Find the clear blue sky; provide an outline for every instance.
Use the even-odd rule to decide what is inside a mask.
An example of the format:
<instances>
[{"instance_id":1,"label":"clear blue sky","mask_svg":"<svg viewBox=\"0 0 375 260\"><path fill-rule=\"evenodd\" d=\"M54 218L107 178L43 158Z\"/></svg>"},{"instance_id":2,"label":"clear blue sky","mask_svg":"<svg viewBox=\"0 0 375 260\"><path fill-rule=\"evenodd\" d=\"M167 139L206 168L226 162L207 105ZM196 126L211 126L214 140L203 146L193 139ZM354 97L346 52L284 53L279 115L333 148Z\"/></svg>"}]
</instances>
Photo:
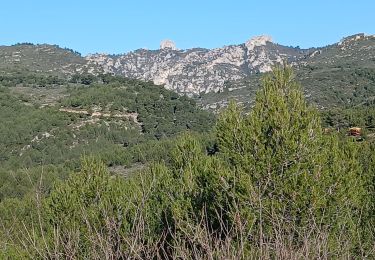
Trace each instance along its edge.
<instances>
[{"instance_id":1,"label":"clear blue sky","mask_svg":"<svg viewBox=\"0 0 375 260\"><path fill-rule=\"evenodd\" d=\"M196 0L175 1L159 0L105 0L101 1L91 0L1 0L0 9L0 45L9 45L19 42L49 43L71 48L84 54L97 52L114 53L122 53L141 48L158 49L160 41L167 38L175 41L178 48L204 47L210 48L237 43L242 43L252 36L264 34L271 35L275 42L285 45L290 45L304 47L321 46L336 42L345 36L360 32L375 34L375 0L312 0L308 1L286 0L230 0L226 1Z\"/></svg>"}]
</instances>

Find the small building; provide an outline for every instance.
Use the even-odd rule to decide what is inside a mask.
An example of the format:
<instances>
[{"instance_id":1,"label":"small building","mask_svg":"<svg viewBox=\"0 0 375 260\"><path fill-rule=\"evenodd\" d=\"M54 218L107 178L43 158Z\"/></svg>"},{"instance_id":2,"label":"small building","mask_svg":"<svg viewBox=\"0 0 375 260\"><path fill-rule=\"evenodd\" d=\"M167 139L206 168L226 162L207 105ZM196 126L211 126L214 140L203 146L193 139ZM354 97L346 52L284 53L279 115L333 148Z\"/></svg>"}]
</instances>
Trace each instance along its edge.
<instances>
[{"instance_id":1,"label":"small building","mask_svg":"<svg viewBox=\"0 0 375 260\"><path fill-rule=\"evenodd\" d=\"M352 127L350 128L349 129L348 135L350 136L354 136L356 137L361 136L361 128L357 127Z\"/></svg>"}]
</instances>

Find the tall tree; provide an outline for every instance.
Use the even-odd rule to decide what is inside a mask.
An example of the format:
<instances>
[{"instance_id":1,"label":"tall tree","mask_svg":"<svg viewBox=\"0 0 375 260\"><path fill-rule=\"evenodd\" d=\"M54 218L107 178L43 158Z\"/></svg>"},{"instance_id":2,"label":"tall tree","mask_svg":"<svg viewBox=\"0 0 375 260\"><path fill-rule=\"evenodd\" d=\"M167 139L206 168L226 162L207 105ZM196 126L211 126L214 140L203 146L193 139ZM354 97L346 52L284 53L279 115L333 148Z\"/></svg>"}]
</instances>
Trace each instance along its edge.
<instances>
[{"instance_id":1,"label":"tall tree","mask_svg":"<svg viewBox=\"0 0 375 260\"><path fill-rule=\"evenodd\" d=\"M243 208L252 219L250 228L258 227L258 238L260 243L264 240L276 238L276 233L283 234L291 233L300 242L303 238L298 234L305 234L306 230L313 228L318 231L326 231L332 235L333 240L343 234L347 235L356 233L349 216L358 212L363 194L363 185L360 174L361 170L359 165L355 159L356 147L350 144L344 145L340 144L335 136L327 137L322 134L320 119L317 112L308 105L290 67L285 66L276 68L263 79L263 86L257 94L255 105L249 115L244 115L241 109L232 103L227 110L220 116L217 126L219 149L224 157L228 160L236 172L237 180L236 188L243 204ZM320 227L313 227L319 223Z\"/></svg>"}]
</instances>

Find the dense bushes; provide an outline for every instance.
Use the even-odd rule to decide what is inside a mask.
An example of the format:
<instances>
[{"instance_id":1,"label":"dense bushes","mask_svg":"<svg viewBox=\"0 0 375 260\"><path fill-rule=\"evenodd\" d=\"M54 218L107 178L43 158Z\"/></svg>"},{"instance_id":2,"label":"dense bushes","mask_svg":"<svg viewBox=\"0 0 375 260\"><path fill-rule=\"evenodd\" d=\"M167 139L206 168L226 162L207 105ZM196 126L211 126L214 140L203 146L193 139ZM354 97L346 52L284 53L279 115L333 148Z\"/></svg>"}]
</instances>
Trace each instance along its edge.
<instances>
[{"instance_id":1,"label":"dense bushes","mask_svg":"<svg viewBox=\"0 0 375 260\"><path fill-rule=\"evenodd\" d=\"M191 134L184 134L176 140L167 162L159 161L140 173L126 179L118 176L111 176L103 164L91 158L84 159L80 172L72 174L67 181L59 183L38 207L40 214L37 230L33 229L32 237L18 234L22 247L17 242L13 245L32 257L55 258L84 258L109 259L132 258L141 259L162 258L205 259L294 258L374 258L374 170L375 164L373 144L353 142L341 139L334 135L323 135L317 112L307 105L290 69L285 67L276 69L263 80L263 88L258 92L255 106L249 115L243 114L241 108L233 104L220 116L216 129L216 143L198 138Z\"/></svg>"},{"instance_id":2,"label":"dense bushes","mask_svg":"<svg viewBox=\"0 0 375 260\"><path fill-rule=\"evenodd\" d=\"M206 132L214 122L213 116L207 112L197 108L194 101L183 96L179 98L178 94L172 92L148 82L143 82L131 80L126 80L116 77L103 76L103 80L104 84L95 84L90 87L78 87L70 89L71 96L63 100L62 105L69 107L77 107L89 109L95 106L107 107L110 112L134 112L138 115L137 119L141 123L142 131L146 134L158 139L171 136L175 134L188 129L200 132Z\"/></svg>"},{"instance_id":3,"label":"dense bushes","mask_svg":"<svg viewBox=\"0 0 375 260\"><path fill-rule=\"evenodd\" d=\"M361 127L364 129L368 129L375 130L375 108L374 104L367 104L359 106L346 108L347 109L332 109L327 111L323 111L322 114L323 122L326 127L332 127L340 129L343 128L346 130L350 127L356 126Z\"/></svg>"},{"instance_id":4,"label":"dense bushes","mask_svg":"<svg viewBox=\"0 0 375 260\"><path fill-rule=\"evenodd\" d=\"M77 160L82 153L91 153L101 156L106 163L128 165L139 160L130 155L128 150L144 150L144 143L150 142L150 147L154 141L171 137L185 130L191 130L199 132L208 132L215 120L213 115L198 109L191 99L182 97L155 84L106 75L94 76L79 75L72 78L77 84L66 85L66 91L59 102L53 106L41 106L32 102L33 98L28 99L27 94L19 96L13 92L11 87L0 87L0 115L2 122L0 129L0 144L3 148L0 152L0 160L2 168L15 169L22 167L34 167L39 165L60 164L70 160ZM39 82L39 78L27 74L23 75L3 76L15 80L26 78L28 83ZM86 114L70 113L59 111L60 106L73 110L88 111ZM110 114L113 116L93 118L90 115L98 109L104 114ZM83 86L80 81L90 77L90 86ZM145 150L147 154L156 152ZM11 86L16 83L10 81Z\"/></svg>"}]
</instances>

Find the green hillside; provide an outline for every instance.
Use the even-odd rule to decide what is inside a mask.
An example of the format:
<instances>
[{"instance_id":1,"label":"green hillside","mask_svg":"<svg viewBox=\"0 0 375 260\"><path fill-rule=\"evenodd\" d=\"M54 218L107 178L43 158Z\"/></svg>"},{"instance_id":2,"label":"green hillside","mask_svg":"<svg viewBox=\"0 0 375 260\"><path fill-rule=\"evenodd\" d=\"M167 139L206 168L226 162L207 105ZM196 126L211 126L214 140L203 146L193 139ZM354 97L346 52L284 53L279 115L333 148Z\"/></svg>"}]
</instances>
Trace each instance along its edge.
<instances>
[{"instance_id":1,"label":"green hillside","mask_svg":"<svg viewBox=\"0 0 375 260\"><path fill-rule=\"evenodd\" d=\"M223 92L190 97L180 95L153 83L101 73L86 63L79 53L56 46L23 44L0 48L0 259L306 259L373 259L375 255L374 211L375 207L375 83L374 38L357 35L346 39L339 44L313 50L302 60L294 64L295 72L288 66L275 67L271 73L258 74L227 84ZM354 127L354 135L348 130Z\"/></svg>"},{"instance_id":2,"label":"green hillside","mask_svg":"<svg viewBox=\"0 0 375 260\"><path fill-rule=\"evenodd\" d=\"M56 45L40 44L36 45L35 44L24 44L18 44L10 46L0 46L0 71L9 73L15 71L45 73L56 75L74 74L81 71L85 62L84 58L82 58L80 54L72 50L60 47Z\"/></svg>"},{"instance_id":3,"label":"green hillside","mask_svg":"<svg viewBox=\"0 0 375 260\"><path fill-rule=\"evenodd\" d=\"M0 144L8 150L1 152L0 185L0 258L9 259L220 259L227 259L374 258L374 196L375 142L366 132L353 136L330 129L336 127L349 127L353 124L361 124L373 129L375 121L373 101L366 101L355 107L319 112L305 100L302 90L290 67L278 67L264 77L251 111L244 111L243 107L233 102L220 113L216 121L212 114L198 109L194 101L149 83L110 76L90 77L91 83L86 85L88 78L77 76L57 88L62 89L60 100L47 98L57 92L54 85L45 87L44 95L34 95L23 88L2 87L0 93L2 126ZM51 100L48 105L35 102L44 99Z\"/></svg>"},{"instance_id":4,"label":"green hillside","mask_svg":"<svg viewBox=\"0 0 375 260\"><path fill-rule=\"evenodd\" d=\"M185 97L180 97L176 94L161 87L150 83L109 76L91 77L91 84L72 83L65 81L60 81L55 84L49 83L39 86L40 78L29 78L33 83L29 85L23 82L21 86L0 86L0 115L2 122L0 126L0 157L1 171L52 165L67 165L67 170L78 165L80 156L86 153L94 154L106 162L108 166L120 165L124 167L131 167L135 164L144 162L152 157L162 159L165 153L160 151L160 147L168 144L170 138L183 131L206 132L213 126L214 118L210 113L198 109L193 101Z\"/></svg>"}]
</instances>

